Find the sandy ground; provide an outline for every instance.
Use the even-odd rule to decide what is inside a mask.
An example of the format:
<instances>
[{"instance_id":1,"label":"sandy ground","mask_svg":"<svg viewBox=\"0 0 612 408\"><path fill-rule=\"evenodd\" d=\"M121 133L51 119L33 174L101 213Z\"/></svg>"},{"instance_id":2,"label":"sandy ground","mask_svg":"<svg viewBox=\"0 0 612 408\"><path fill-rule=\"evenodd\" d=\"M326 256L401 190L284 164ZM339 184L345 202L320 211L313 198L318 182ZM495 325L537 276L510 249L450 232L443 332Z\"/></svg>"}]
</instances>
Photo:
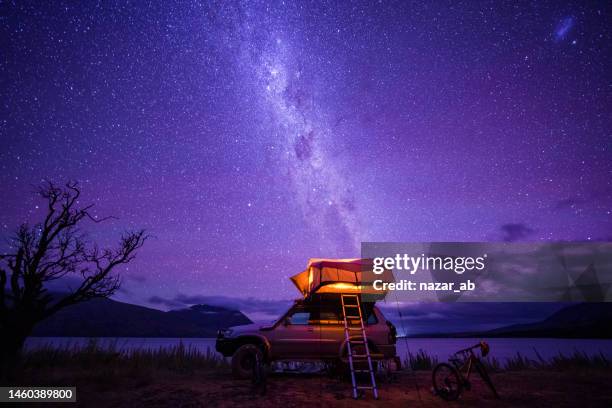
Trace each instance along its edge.
<instances>
[{"instance_id":1,"label":"sandy ground","mask_svg":"<svg viewBox=\"0 0 612 408\"><path fill-rule=\"evenodd\" d=\"M380 383L380 400L374 400L369 390L363 399L353 400L350 396L350 383L322 375L300 375L278 374L269 376L266 396L261 396L254 394L250 381L233 381L228 372L214 373L208 372L197 374L154 373L144 378L125 377L121 379L113 378L112 373L92 373L88 380L79 376L77 384L78 403L71 406L96 407L264 407L352 407L483 407L487 406L512 407L612 407L611 371L594 370L574 372L534 371L506 372L491 375L501 396L501 400L496 400L490 391L478 378L474 379L472 389L465 392L457 402L446 402L432 395L430 373L425 371L415 373L400 373L392 383Z\"/></svg>"}]
</instances>

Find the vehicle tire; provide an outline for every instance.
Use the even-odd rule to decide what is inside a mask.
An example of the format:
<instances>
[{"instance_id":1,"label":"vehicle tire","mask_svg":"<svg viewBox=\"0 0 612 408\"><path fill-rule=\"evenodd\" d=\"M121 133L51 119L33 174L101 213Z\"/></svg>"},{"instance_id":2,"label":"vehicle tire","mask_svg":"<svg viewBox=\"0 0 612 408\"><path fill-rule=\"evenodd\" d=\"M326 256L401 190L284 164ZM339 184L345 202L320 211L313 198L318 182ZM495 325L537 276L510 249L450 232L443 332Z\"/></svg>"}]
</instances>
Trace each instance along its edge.
<instances>
[{"instance_id":1,"label":"vehicle tire","mask_svg":"<svg viewBox=\"0 0 612 408\"><path fill-rule=\"evenodd\" d=\"M462 391L463 383L459 373L456 368L446 363L439 363L434 369L432 373L432 379L434 391L436 395L447 401L454 401L459 397Z\"/></svg>"},{"instance_id":2,"label":"vehicle tire","mask_svg":"<svg viewBox=\"0 0 612 408\"><path fill-rule=\"evenodd\" d=\"M263 354L261 348L253 344L246 344L239 347L232 356L231 364L233 377L236 379L248 379L252 377L256 357L263 361Z\"/></svg>"}]
</instances>

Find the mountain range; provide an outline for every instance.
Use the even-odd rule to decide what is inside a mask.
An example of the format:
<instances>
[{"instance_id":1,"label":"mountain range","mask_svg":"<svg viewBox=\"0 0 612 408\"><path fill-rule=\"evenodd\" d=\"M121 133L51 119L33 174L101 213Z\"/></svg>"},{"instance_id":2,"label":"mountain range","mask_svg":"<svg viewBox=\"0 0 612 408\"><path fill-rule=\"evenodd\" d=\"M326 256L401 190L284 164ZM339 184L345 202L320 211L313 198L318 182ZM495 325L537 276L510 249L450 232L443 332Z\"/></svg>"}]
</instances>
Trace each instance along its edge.
<instances>
[{"instance_id":1,"label":"mountain range","mask_svg":"<svg viewBox=\"0 0 612 408\"><path fill-rule=\"evenodd\" d=\"M64 309L37 325L31 336L52 337L185 337L215 337L218 330L232 326L253 323L250 319L241 312L218 306L196 305L184 309L164 311L117 301L110 299L100 298L77 304Z\"/></svg>"},{"instance_id":2,"label":"mountain range","mask_svg":"<svg viewBox=\"0 0 612 408\"><path fill-rule=\"evenodd\" d=\"M486 332L486 337L544 337L567 338L612 338L612 303L582 303L567 307L555 313L549 317L541 321L533 323L512 325L496 329Z\"/></svg>"},{"instance_id":3,"label":"mountain range","mask_svg":"<svg viewBox=\"0 0 612 408\"><path fill-rule=\"evenodd\" d=\"M554 313L547 318L533 323L508 325L491 330L475 332L475 331L446 333L442 332L436 333L419 334L411 337L451 337L456 338L469 337L492 338L498 337L515 338L521 337L536 338L612 338L612 303L581 303L568 306Z\"/></svg>"},{"instance_id":4,"label":"mountain range","mask_svg":"<svg viewBox=\"0 0 612 408\"><path fill-rule=\"evenodd\" d=\"M225 307L200 304L183 309L164 311L117 301L110 299L94 299L64 309L36 326L32 335L43 337L199 337L214 337L219 329L253 322L240 311ZM612 338L612 303L580 303L564 307L544 319L531 323L510 325L486 331L442 332L419 334L410 337L479 337L483 338L502 337L602 338ZM476 314L470 319L478 319Z\"/></svg>"}]
</instances>

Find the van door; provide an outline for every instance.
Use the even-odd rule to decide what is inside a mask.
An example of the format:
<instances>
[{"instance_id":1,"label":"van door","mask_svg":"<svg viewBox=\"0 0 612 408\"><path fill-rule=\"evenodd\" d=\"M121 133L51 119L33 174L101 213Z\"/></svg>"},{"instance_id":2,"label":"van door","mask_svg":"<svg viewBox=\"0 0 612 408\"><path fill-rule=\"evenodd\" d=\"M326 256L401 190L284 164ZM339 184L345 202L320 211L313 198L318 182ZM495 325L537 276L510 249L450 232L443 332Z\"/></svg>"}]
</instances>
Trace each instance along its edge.
<instances>
[{"instance_id":1,"label":"van door","mask_svg":"<svg viewBox=\"0 0 612 408\"><path fill-rule=\"evenodd\" d=\"M337 358L339 355L340 348L345 339L344 324L343 319L342 321L338 308L329 306L327 307L322 307L319 312L319 319L321 335L321 343L320 345L322 358Z\"/></svg>"},{"instance_id":2,"label":"van door","mask_svg":"<svg viewBox=\"0 0 612 408\"><path fill-rule=\"evenodd\" d=\"M320 351L320 332L319 327L316 323L316 319L315 312L309 308L303 307L298 307L293 309L288 313L283 322L279 323L274 330L274 333L271 339L272 351L274 358L279 359L303 359L318 358Z\"/></svg>"}]
</instances>

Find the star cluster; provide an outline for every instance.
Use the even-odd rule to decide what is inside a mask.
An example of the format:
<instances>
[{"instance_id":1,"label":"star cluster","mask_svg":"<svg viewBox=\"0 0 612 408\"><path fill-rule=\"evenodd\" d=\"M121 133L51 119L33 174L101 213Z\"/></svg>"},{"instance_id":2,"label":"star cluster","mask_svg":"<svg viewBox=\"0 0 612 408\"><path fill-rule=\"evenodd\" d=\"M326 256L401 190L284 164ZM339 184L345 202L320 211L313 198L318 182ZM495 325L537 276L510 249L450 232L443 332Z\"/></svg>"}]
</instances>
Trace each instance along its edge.
<instances>
[{"instance_id":1,"label":"star cluster","mask_svg":"<svg viewBox=\"0 0 612 408\"><path fill-rule=\"evenodd\" d=\"M588 5L577 2L532 3L466 2L219 2L135 2L2 4L0 161L0 234L5 237L22 221L40 219L44 207L32 195L33 186L43 180L80 180L85 198L100 216L113 215L119 219L94 226L91 235L104 243L112 243L124 229L145 227L155 236L124 273L123 298L140 303L179 296L214 295L276 299L295 296L287 277L299 271L310 257L355 257L361 241L429 241L564 240L609 239L612 225L612 101L610 4Z\"/></svg>"}]
</instances>

